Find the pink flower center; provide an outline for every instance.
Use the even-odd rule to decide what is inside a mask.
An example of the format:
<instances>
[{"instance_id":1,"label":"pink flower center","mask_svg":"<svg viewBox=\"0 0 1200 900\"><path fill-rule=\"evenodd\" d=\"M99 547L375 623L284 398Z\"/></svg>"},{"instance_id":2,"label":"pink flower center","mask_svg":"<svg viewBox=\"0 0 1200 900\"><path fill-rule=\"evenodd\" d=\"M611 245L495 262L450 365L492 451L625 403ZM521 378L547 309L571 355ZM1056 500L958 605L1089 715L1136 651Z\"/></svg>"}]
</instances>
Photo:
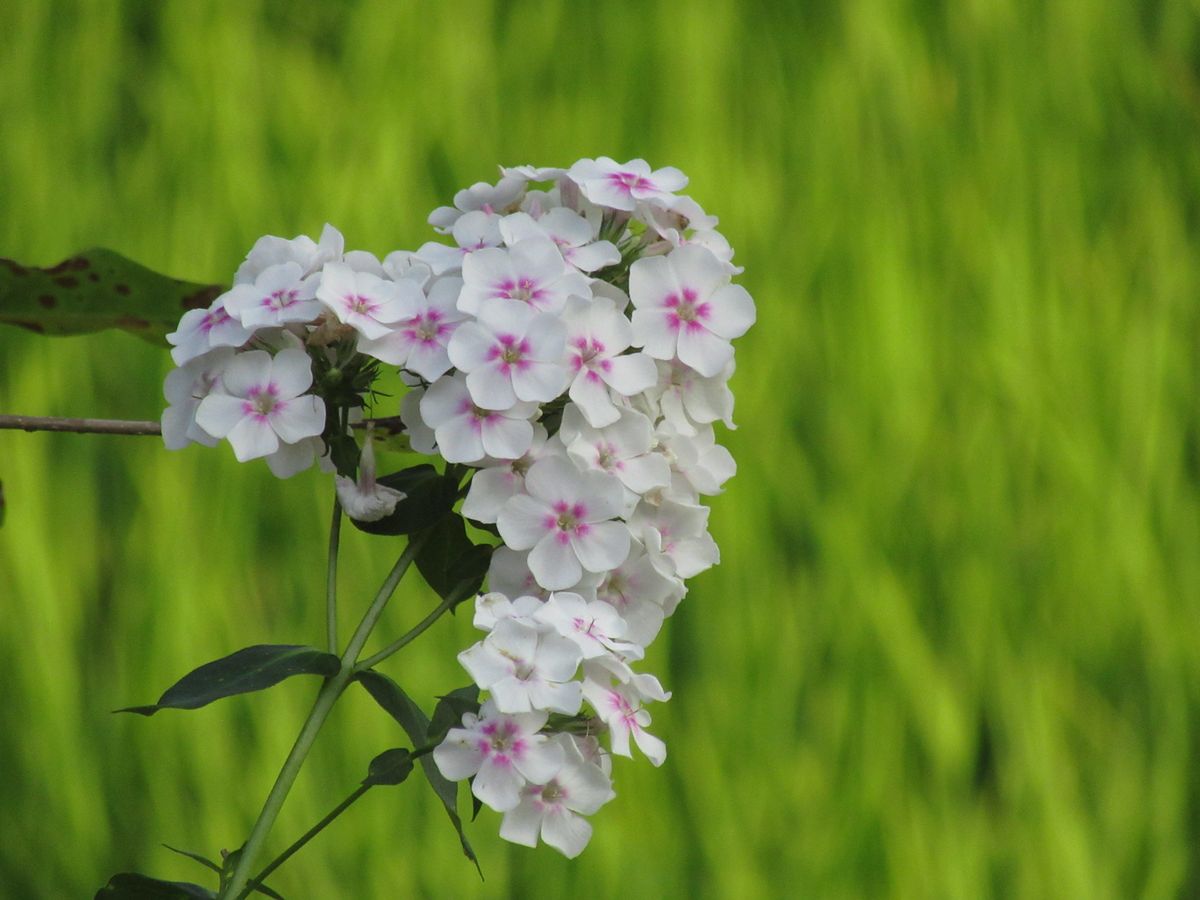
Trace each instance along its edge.
<instances>
[{"instance_id":1,"label":"pink flower center","mask_svg":"<svg viewBox=\"0 0 1200 900\"><path fill-rule=\"evenodd\" d=\"M279 399L279 392L277 387L273 382L266 385L251 388L243 404L243 414L252 416L261 421L269 417L271 413L284 407L285 403Z\"/></svg>"},{"instance_id":2,"label":"pink flower center","mask_svg":"<svg viewBox=\"0 0 1200 900\"><path fill-rule=\"evenodd\" d=\"M262 306L278 311L286 309L293 305L297 302L298 295L298 291L291 289L280 289L273 292L263 299Z\"/></svg>"},{"instance_id":3,"label":"pink flower center","mask_svg":"<svg viewBox=\"0 0 1200 900\"><path fill-rule=\"evenodd\" d=\"M669 323L674 330L686 326L690 331L702 327L701 322L709 317L711 311L709 302L698 302L698 293L692 288L683 288L682 295L674 294L668 295L665 301Z\"/></svg>"},{"instance_id":4,"label":"pink flower center","mask_svg":"<svg viewBox=\"0 0 1200 900\"><path fill-rule=\"evenodd\" d=\"M368 315L374 312L378 308L376 303L371 298L361 295L353 294L348 294L342 297L348 312L360 315Z\"/></svg>"}]
</instances>

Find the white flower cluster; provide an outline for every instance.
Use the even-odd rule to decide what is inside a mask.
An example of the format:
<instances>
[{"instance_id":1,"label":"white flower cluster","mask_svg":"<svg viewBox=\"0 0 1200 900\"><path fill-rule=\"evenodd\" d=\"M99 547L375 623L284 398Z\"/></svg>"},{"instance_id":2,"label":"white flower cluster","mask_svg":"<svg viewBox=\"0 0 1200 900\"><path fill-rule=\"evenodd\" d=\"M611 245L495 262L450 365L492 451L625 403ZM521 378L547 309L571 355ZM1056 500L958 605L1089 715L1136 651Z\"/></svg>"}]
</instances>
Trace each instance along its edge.
<instances>
[{"instance_id":1,"label":"white flower cluster","mask_svg":"<svg viewBox=\"0 0 1200 900\"><path fill-rule=\"evenodd\" d=\"M205 311L188 312L170 339L179 369L167 378L163 432L169 447L228 438L240 460L263 456L281 477L308 466L321 451L327 406L314 392L313 359L322 372L345 370L347 335L358 356L398 367L410 388L399 410L413 448L475 469L461 514L496 531L504 542L492 555L487 592L476 600L475 625L487 635L458 658L488 697L433 753L438 767L452 781L472 777L475 797L502 814L501 836L534 847L540 838L570 857L580 853L592 834L586 816L612 797L610 754L631 756L631 742L657 766L665 760L665 744L651 734L645 704L670 698L656 677L632 669L687 591L684 581L719 561L700 496L716 494L736 469L730 454L715 441L714 422L732 428L733 341L755 322L754 301L733 283L732 249L697 203L677 193L688 181L680 171L601 157L564 168L505 168L498 184L476 184L430 215L430 224L453 240L378 258L344 250L340 234L328 226L321 240L262 238L237 273L236 286ZM402 495L377 484L365 458L358 486L344 478L338 489L352 517L377 518L390 513Z\"/></svg>"}]
</instances>

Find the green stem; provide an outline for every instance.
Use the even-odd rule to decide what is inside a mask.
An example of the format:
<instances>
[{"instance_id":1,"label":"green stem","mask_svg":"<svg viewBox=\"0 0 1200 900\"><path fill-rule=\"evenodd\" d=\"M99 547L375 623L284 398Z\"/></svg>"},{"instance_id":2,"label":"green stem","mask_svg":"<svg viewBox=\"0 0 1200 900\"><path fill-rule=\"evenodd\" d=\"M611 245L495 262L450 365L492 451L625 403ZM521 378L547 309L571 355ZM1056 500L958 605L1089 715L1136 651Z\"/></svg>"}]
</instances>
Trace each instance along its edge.
<instances>
[{"instance_id":1,"label":"green stem","mask_svg":"<svg viewBox=\"0 0 1200 900\"><path fill-rule=\"evenodd\" d=\"M410 541L384 582L370 607L357 628L341 658L341 669L323 685L312 710L282 768L243 848L232 878L219 900L239 899L246 894L251 868L316 737L336 701L354 676L357 657L399 582L413 561L423 541L418 538Z\"/></svg>"},{"instance_id":2,"label":"green stem","mask_svg":"<svg viewBox=\"0 0 1200 900\"><path fill-rule=\"evenodd\" d=\"M374 785L361 785L345 799L284 851L247 884L247 891L257 888L277 869L293 855L301 849L319 833L368 791Z\"/></svg>"},{"instance_id":3,"label":"green stem","mask_svg":"<svg viewBox=\"0 0 1200 900\"><path fill-rule=\"evenodd\" d=\"M356 664L355 670L360 671L372 668L380 662L394 654L423 633L439 618L451 608L451 603L444 601L415 626L381 651Z\"/></svg>"},{"instance_id":4,"label":"green stem","mask_svg":"<svg viewBox=\"0 0 1200 900\"><path fill-rule=\"evenodd\" d=\"M330 653L338 653L337 587L337 569L342 513L341 505L335 493L331 525L328 556L326 606L327 630L327 645Z\"/></svg>"}]
</instances>

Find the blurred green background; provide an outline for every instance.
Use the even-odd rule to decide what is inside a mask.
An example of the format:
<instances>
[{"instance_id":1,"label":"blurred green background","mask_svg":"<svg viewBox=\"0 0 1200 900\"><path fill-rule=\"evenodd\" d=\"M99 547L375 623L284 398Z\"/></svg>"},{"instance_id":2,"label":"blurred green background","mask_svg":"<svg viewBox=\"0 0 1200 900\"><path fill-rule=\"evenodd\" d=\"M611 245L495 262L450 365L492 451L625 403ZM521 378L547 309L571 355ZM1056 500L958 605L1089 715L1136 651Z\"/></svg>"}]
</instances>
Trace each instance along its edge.
<instances>
[{"instance_id":1,"label":"blurred green background","mask_svg":"<svg viewBox=\"0 0 1200 900\"><path fill-rule=\"evenodd\" d=\"M618 759L616 800L595 816L595 840L577 862L500 842L494 813L469 828L488 880L481 883L423 784L373 792L272 879L288 898L537 897L1158 898L1200 896L1200 14L1196 2L821 2L322 4L239 2L11 2L0 11L0 254L44 266L86 246L107 245L157 269L194 280L226 281L259 234L315 234L330 220L358 247L381 253L429 240L426 213L501 164L562 164L602 154L679 166L693 178L689 192L721 219L759 308L759 326L739 344L737 431L727 436L741 471L712 509L724 564L699 578L648 661L676 698L653 712L671 753L664 768ZM0 471L9 505L0 543L0 896L18 898L86 897L120 869L202 882L205 872L158 843L213 853L243 840L316 689L311 680L149 721L107 711L148 701L192 666L255 642L321 642L323 551L330 487L315 471L280 483L261 465L238 466L228 447L167 453L155 439L0 432ZM168 354L122 334L52 341L7 328L0 335L0 412L157 419ZM268 843L277 852L354 786L372 755L403 740L365 696L350 695L334 715ZM462 615L384 666L423 701L466 680L453 654L475 638ZM352 532L344 547L347 618L384 574L398 547ZM386 615L385 634L408 628L434 601L420 585L406 585Z\"/></svg>"}]
</instances>

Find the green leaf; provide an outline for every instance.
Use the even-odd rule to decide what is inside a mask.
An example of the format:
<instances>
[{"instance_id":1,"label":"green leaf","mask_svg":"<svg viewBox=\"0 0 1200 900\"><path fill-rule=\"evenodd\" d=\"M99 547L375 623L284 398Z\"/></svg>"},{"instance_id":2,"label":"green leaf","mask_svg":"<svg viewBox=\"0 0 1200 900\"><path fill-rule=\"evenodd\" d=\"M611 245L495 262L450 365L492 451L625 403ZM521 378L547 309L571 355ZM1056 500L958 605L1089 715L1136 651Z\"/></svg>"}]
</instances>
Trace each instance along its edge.
<instances>
[{"instance_id":1,"label":"green leaf","mask_svg":"<svg viewBox=\"0 0 1200 900\"><path fill-rule=\"evenodd\" d=\"M434 526L416 558L416 566L430 587L453 607L478 592L486 575L493 547L473 544L468 537L464 520L459 514L445 517Z\"/></svg>"},{"instance_id":2,"label":"green leaf","mask_svg":"<svg viewBox=\"0 0 1200 900\"><path fill-rule=\"evenodd\" d=\"M224 879L227 873L228 865L224 869L213 861L200 854L163 844L162 846L173 852L191 859L215 872ZM265 885L257 885L253 887L254 892L261 893L276 900L285 900L281 895Z\"/></svg>"},{"instance_id":3,"label":"green leaf","mask_svg":"<svg viewBox=\"0 0 1200 900\"><path fill-rule=\"evenodd\" d=\"M189 858L219 874L222 870L219 865L200 854L193 852L173 847L164 843L162 846L175 853Z\"/></svg>"},{"instance_id":4,"label":"green leaf","mask_svg":"<svg viewBox=\"0 0 1200 900\"><path fill-rule=\"evenodd\" d=\"M6 507L6 503L3 490L3 482L0 480L0 527L2 527L4 522Z\"/></svg>"},{"instance_id":5,"label":"green leaf","mask_svg":"<svg viewBox=\"0 0 1200 900\"><path fill-rule=\"evenodd\" d=\"M339 672L340 660L335 655L309 647L296 645L256 645L238 651L221 659L206 664L186 675L166 691L154 705L132 707L116 710L149 716L164 708L192 709L201 707L221 698L268 688L289 677L301 674L314 674L329 677Z\"/></svg>"},{"instance_id":6,"label":"green leaf","mask_svg":"<svg viewBox=\"0 0 1200 900\"><path fill-rule=\"evenodd\" d=\"M363 786L371 787L381 785L397 785L403 782L413 770L413 761L409 750L402 748L395 748L384 751L373 759L369 765L368 776L362 782Z\"/></svg>"},{"instance_id":7,"label":"green leaf","mask_svg":"<svg viewBox=\"0 0 1200 900\"><path fill-rule=\"evenodd\" d=\"M479 690L477 685L471 684L440 697L429 725L426 739L427 743L440 744L450 729L456 727L461 727L463 716L467 713L478 713L480 706L478 698Z\"/></svg>"},{"instance_id":8,"label":"green leaf","mask_svg":"<svg viewBox=\"0 0 1200 900\"><path fill-rule=\"evenodd\" d=\"M395 719L416 747L428 746L429 721L420 708L403 690L397 683L387 676L374 670L365 670L358 673L355 677L382 708ZM420 757L421 765L431 786L441 801L458 835L463 852L470 861L474 863L482 878L482 871L477 857L466 837L462 821L456 809L457 784L445 778L438 769L430 754Z\"/></svg>"},{"instance_id":9,"label":"green leaf","mask_svg":"<svg viewBox=\"0 0 1200 900\"><path fill-rule=\"evenodd\" d=\"M113 876L108 883L94 895L94 900L197 900L212 900L218 896L214 892L195 884L189 883L163 881L135 873L122 873Z\"/></svg>"},{"instance_id":10,"label":"green leaf","mask_svg":"<svg viewBox=\"0 0 1200 900\"><path fill-rule=\"evenodd\" d=\"M184 311L207 307L225 290L224 286L186 282L157 273L110 250L98 248L79 253L50 268L26 267L12 260L0 258L0 323L19 326L45 335L72 335L92 333L110 328L122 329L157 344L165 344L165 334L173 331Z\"/></svg>"},{"instance_id":11,"label":"green leaf","mask_svg":"<svg viewBox=\"0 0 1200 900\"><path fill-rule=\"evenodd\" d=\"M378 483L406 493L405 499L399 502L392 514L374 522L361 522L352 520L354 525L364 532L380 535L404 535L423 530L435 524L451 510L456 499L457 483L437 471L431 464L420 464L377 479Z\"/></svg>"}]
</instances>

